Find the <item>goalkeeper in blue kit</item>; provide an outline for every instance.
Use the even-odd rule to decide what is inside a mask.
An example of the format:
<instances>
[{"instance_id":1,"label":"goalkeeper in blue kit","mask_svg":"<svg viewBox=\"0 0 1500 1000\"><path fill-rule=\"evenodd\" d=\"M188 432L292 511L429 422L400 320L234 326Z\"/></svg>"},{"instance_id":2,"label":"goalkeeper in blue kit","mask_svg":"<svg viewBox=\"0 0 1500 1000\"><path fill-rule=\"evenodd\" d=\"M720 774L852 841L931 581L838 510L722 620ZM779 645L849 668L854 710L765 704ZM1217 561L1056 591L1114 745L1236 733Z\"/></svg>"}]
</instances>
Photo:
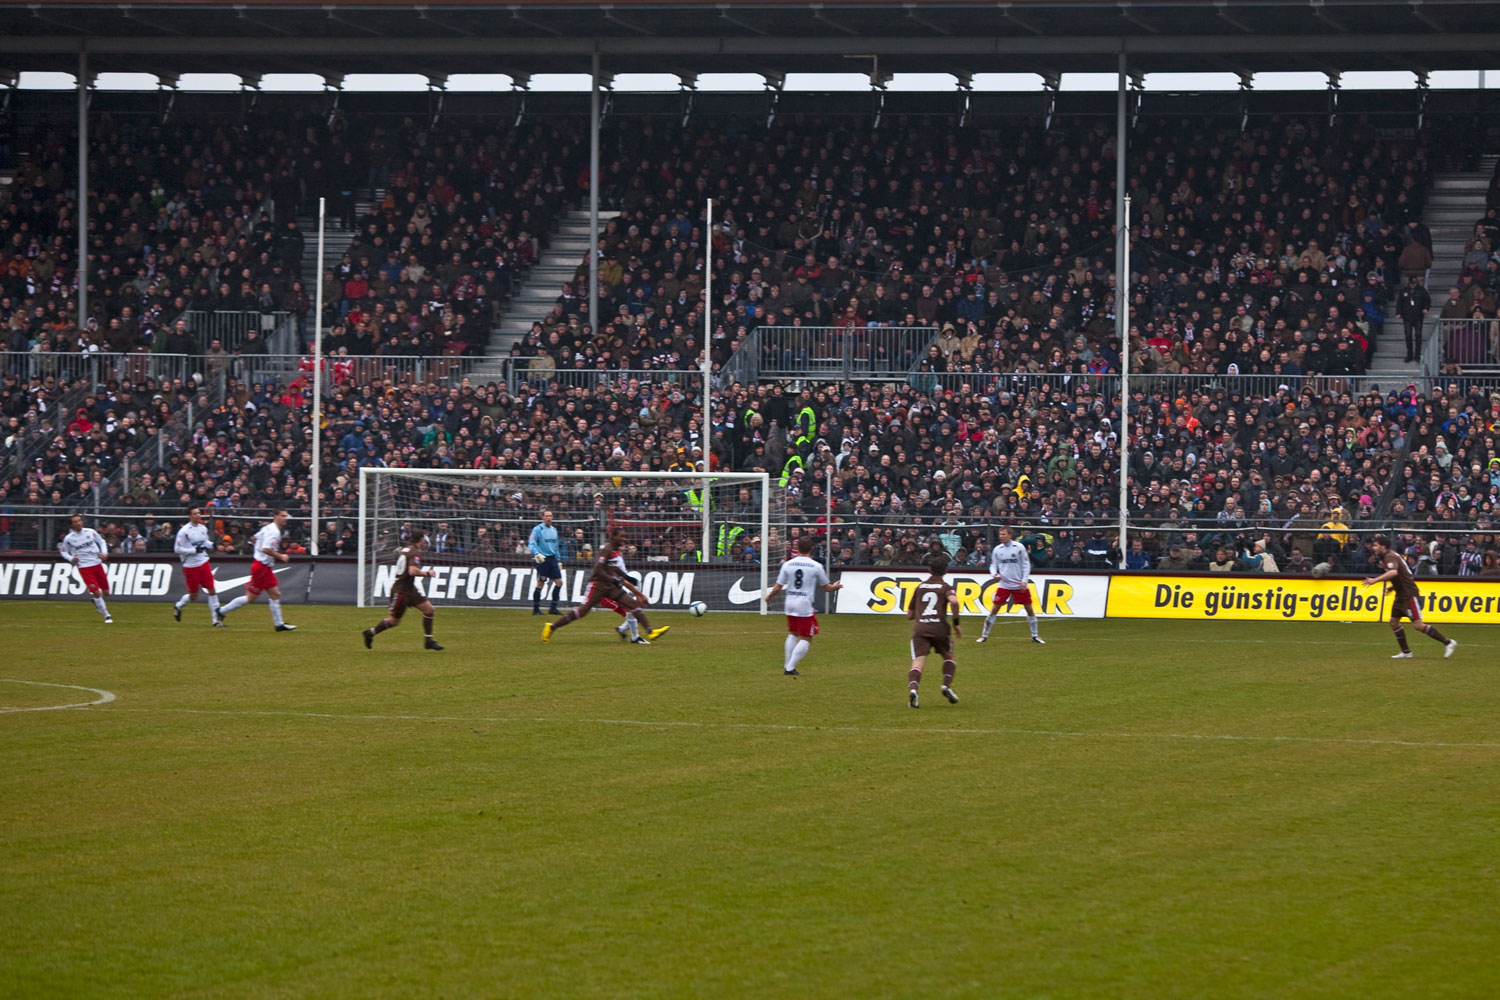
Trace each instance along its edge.
<instances>
[{"instance_id":1,"label":"goalkeeper in blue kit","mask_svg":"<svg viewBox=\"0 0 1500 1000\"><path fill-rule=\"evenodd\" d=\"M541 600L544 589L550 588L550 614L559 615L558 598L562 583L562 573L559 561L559 534L553 523L553 511L542 510L542 522L533 527L528 540L528 549L534 560L537 579L532 595L534 615L542 615Z\"/></svg>"}]
</instances>

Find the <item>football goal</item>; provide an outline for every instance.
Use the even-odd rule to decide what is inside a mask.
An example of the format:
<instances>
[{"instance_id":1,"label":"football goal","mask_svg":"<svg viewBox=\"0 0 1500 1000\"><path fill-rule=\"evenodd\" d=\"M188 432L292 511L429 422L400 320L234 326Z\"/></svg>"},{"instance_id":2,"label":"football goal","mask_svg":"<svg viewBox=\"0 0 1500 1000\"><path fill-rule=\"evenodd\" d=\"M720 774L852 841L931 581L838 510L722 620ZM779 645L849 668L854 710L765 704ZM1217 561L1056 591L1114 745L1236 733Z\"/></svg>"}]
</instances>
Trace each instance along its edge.
<instances>
[{"instance_id":1,"label":"football goal","mask_svg":"<svg viewBox=\"0 0 1500 1000\"><path fill-rule=\"evenodd\" d=\"M786 557L785 498L766 473L735 473L441 470L366 467L360 472L357 604L362 607L386 603L394 581L394 554L418 528L431 542L423 562L438 572L419 583L432 600L452 605L530 607L541 569L527 545L533 528L551 512L563 581L558 598L563 604L581 601L595 554L617 528L625 534L625 566L655 607L671 610L702 600L713 610L764 610L769 568Z\"/></svg>"}]
</instances>

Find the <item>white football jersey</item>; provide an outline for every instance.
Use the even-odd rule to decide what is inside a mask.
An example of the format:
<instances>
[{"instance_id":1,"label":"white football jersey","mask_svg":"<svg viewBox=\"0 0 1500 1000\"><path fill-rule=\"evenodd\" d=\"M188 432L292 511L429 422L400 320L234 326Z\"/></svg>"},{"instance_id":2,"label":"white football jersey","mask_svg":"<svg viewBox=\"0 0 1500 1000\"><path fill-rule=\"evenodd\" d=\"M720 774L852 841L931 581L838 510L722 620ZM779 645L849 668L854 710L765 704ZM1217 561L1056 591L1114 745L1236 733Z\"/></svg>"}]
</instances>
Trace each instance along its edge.
<instances>
[{"instance_id":1,"label":"white football jersey","mask_svg":"<svg viewBox=\"0 0 1500 1000\"><path fill-rule=\"evenodd\" d=\"M821 587L829 582L823 565L807 556L798 555L786 561L780 569L776 582L785 589L785 614L794 617L809 617L815 614L814 597Z\"/></svg>"},{"instance_id":2,"label":"white football jersey","mask_svg":"<svg viewBox=\"0 0 1500 1000\"><path fill-rule=\"evenodd\" d=\"M993 550L990 562L991 575L999 578L999 586L1012 590L1024 589L1031 573L1028 549L1017 541L1013 540L1009 543L1003 545L997 544Z\"/></svg>"},{"instance_id":3,"label":"white football jersey","mask_svg":"<svg viewBox=\"0 0 1500 1000\"><path fill-rule=\"evenodd\" d=\"M273 567L275 563L274 559L261 550L279 551L281 546L282 532L273 521L264 525L254 536L253 547L253 559L269 567Z\"/></svg>"},{"instance_id":4,"label":"white football jersey","mask_svg":"<svg viewBox=\"0 0 1500 1000\"><path fill-rule=\"evenodd\" d=\"M188 522L181 527L175 537L174 550L185 568L196 568L210 561L208 553L200 550L199 546L211 546L209 531L206 525Z\"/></svg>"},{"instance_id":5,"label":"white football jersey","mask_svg":"<svg viewBox=\"0 0 1500 1000\"><path fill-rule=\"evenodd\" d=\"M102 562L101 556L107 553L107 546L104 540L94 529L85 527L77 531L69 531L60 544L59 549L64 558L80 567L99 566Z\"/></svg>"}]
</instances>

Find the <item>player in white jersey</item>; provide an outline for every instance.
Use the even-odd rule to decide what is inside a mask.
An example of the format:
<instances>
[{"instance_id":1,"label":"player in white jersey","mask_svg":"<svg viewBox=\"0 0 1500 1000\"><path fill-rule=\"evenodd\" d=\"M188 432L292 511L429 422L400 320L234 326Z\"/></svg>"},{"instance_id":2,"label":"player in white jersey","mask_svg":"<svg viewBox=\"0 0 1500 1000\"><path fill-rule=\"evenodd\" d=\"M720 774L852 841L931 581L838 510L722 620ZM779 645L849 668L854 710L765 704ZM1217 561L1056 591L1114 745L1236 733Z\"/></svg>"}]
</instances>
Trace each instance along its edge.
<instances>
[{"instance_id":1,"label":"player in white jersey","mask_svg":"<svg viewBox=\"0 0 1500 1000\"><path fill-rule=\"evenodd\" d=\"M797 666L810 649L811 640L819 631L814 602L816 592L833 592L842 588L842 583L830 583L824 567L810 557L814 547L814 539L807 534L797 538L796 546L799 554L786 561L780 569L776 584L766 593L767 601L784 592L788 634L784 647L784 676L800 676Z\"/></svg>"},{"instance_id":2,"label":"player in white jersey","mask_svg":"<svg viewBox=\"0 0 1500 1000\"><path fill-rule=\"evenodd\" d=\"M174 604L174 618L180 623L183 606L190 601L197 602L200 590L206 594L212 624L216 627L223 627L218 614L219 605L210 557L213 547L208 527L203 521L201 508L193 507L188 512L189 521L175 535L174 550L182 564L186 592Z\"/></svg>"},{"instance_id":3,"label":"player in white jersey","mask_svg":"<svg viewBox=\"0 0 1500 1000\"><path fill-rule=\"evenodd\" d=\"M227 614L256 600L261 593L266 593L276 631L294 631L296 626L285 623L282 616L280 591L273 569L275 562L289 563L289 557L281 551L282 533L288 518L287 510L277 510L272 519L255 534L252 546L251 578L246 588L246 595L234 599L218 611L216 623L222 625Z\"/></svg>"},{"instance_id":4,"label":"player in white jersey","mask_svg":"<svg viewBox=\"0 0 1500 1000\"><path fill-rule=\"evenodd\" d=\"M1011 528L1002 525L998 530L998 540L991 554L990 567L991 579L999 582L993 594L992 607L985 620L978 643L986 643L1003 601L1007 612L1013 604L1020 604L1025 609L1032 642L1038 644L1045 644L1038 634L1038 622L1030 590L1031 564L1026 546L1012 539Z\"/></svg>"},{"instance_id":5,"label":"player in white jersey","mask_svg":"<svg viewBox=\"0 0 1500 1000\"><path fill-rule=\"evenodd\" d=\"M81 515L73 514L70 520L70 530L59 543L59 551L63 559L75 566L95 606L107 624L113 622L103 597L109 590L107 576L102 564L108 557L108 547L103 538L94 529L84 527Z\"/></svg>"}]
</instances>

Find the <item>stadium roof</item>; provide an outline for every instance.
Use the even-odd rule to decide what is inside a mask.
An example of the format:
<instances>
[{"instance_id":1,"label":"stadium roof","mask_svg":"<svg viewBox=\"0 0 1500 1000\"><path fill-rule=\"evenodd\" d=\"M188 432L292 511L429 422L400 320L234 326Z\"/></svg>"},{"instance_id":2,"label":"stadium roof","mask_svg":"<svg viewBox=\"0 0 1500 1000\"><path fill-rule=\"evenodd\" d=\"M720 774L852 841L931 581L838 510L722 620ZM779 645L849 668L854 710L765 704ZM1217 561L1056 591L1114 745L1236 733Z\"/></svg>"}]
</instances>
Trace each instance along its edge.
<instances>
[{"instance_id":1,"label":"stadium roof","mask_svg":"<svg viewBox=\"0 0 1500 1000\"><path fill-rule=\"evenodd\" d=\"M1500 69L1500 4L1467 0L1020 0L1005 2L866 0L711 2L696 0L556 0L550 3L497 3L481 0L416 3L406 0L286 0L267 2L0 0L0 71L75 71L79 52L89 53L89 71L175 74L226 71L253 77L268 73L420 73L436 79L460 73L530 74L586 71L596 51L606 73L663 71L672 73L838 71L983 73L1113 71L1123 50L1132 72L1314 70L1331 73L1362 70Z\"/></svg>"}]
</instances>

